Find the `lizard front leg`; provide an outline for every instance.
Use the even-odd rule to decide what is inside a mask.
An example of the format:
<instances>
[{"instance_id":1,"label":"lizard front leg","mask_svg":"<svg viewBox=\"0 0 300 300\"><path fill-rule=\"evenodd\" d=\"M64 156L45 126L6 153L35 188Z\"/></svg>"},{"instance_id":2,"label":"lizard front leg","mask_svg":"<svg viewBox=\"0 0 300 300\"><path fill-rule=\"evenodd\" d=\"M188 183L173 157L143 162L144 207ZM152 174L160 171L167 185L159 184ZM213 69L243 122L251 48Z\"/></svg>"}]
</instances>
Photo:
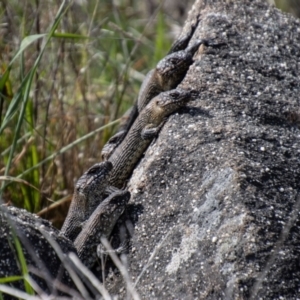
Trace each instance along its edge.
<instances>
[{"instance_id":1,"label":"lizard front leg","mask_svg":"<svg viewBox=\"0 0 300 300\"><path fill-rule=\"evenodd\" d=\"M141 135L142 139L146 140L153 139L157 137L159 132L164 125L168 118L164 118L162 122L157 126L153 125L154 124L149 124L142 130Z\"/></svg>"}]
</instances>

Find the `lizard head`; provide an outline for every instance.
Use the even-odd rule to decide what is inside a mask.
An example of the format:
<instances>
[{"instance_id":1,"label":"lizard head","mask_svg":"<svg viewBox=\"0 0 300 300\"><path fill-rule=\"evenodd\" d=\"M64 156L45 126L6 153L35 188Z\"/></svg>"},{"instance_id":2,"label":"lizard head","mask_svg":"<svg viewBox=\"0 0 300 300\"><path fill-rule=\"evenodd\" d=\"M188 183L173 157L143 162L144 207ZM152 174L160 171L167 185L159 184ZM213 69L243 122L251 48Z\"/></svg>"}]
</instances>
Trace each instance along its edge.
<instances>
[{"instance_id":1,"label":"lizard head","mask_svg":"<svg viewBox=\"0 0 300 300\"><path fill-rule=\"evenodd\" d=\"M168 55L159 62L156 67L156 74L160 82L162 87L166 90L174 89L183 79L189 67L193 62L193 58L194 54L198 49L200 45L204 41L200 40L195 42L192 46L184 50L172 53Z\"/></svg>"},{"instance_id":2,"label":"lizard head","mask_svg":"<svg viewBox=\"0 0 300 300\"><path fill-rule=\"evenodd\" d=\"M111 162L107 161L99 163L98 163L94 165L85 172L78 180L76 184L76 192L86 197L91 193L98 194L98 191L97 193L98 190L101 195L106 187L106 184L108 180L109 174L113 167Z\"/></svg>"},{"instance_id":3,"label":"lizard head","mask_svg":"<svg viewBox=\"0 0 300 300\"><path fill-rule=\"evenodd\" d=\"M165 92L164 92L160 94L152 100L156 108L156 111L161 111L161 113L165 116L167 116L175 111L179 108L185 106L187 102L194 99L193 94L192 96L192 91L181 89L183 88L178 88L173 90Z\"/></svg>"}]
</instances>

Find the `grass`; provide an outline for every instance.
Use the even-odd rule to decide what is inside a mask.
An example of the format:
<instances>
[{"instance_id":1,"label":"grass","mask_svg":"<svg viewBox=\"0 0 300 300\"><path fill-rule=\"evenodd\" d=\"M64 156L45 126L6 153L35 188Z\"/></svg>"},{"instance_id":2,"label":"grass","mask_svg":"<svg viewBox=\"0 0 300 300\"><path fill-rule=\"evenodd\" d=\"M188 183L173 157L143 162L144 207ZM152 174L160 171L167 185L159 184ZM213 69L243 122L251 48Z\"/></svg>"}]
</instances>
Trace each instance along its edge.
<instances>
[{"instance_id":1,"label":"grass","mask_svg":"<svg viewBox=\"0 0 300 300\"><path fill-rule=\"evenodd\" d=\"M69 1L28 1L21 4L17 1L0 1L0 175L1 187L0 196L4 201L36 213L52 221L59 228L66 215L73 191L74 183L88 167L100 160L100 153L103 146L115 130L119 118L133 103L146 73L165 55L171 44L168 21L158 9L152 17L147 19L141 10L128 9L128 7L137 7L138 1L125 0L113 5L110 1L89 1L82 5L74 4ZM14 243L22 274L0 279L0 290L5 293L12 293L18 298L35 299L34 293L20 242L15 235ZM23 280L26 293L12 289L6 284L18 280ZM4 296L0 291L0 300Z\"/></svg>"},{"instance_id":2,"label":"grass","mask_svg":"<svg viewBox=\"0 0 300 300\"><path fill-rule=\"evenodd\" d=\"M66 1L58 5L55 0L44 2L31 0L20 5L18 1L1 1L0 6L0 71L0 166L1 194L4 201L42 215L52 221L59 227L63 222L71 197L76 179L90 166L100 160L100 153L103 146L116 129L116 120L130 107L135 99L144 76L169 49L171 42L168 32L170 27L169 21L158 9L152 17L147 19L142 11L138 9L138 1L126 0L114 4L110 1L89 1L81 5Z\"/></svg>"}]
</instances>

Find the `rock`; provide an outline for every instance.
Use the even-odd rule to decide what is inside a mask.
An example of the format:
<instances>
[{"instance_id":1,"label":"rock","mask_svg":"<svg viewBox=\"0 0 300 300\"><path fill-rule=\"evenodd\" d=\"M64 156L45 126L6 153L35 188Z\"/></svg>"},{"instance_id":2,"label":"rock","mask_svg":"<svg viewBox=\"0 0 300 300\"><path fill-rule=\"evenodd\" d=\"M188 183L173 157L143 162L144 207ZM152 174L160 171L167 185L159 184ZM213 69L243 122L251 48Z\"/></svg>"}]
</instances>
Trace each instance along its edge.
<instances>
[{"instance_id":1,"label":"rock","mask_svg":"<svg viewBox=\"0 0 300 300\"><path fill-rule=\"evenodd\" d=\"M260 1L207 1L197 0L190 12L185 29L199 17L200 21L190 45L198 38L215 38L215 43L226 43L217 47L201 48L181 87L195 89L201 92L201 97L171 117L136 169L129 183L132 196L127 223L131 236L131 247L127 257L129 272L142 299L299 299L300 291L300 195L300 115L299 106L300 84L300 21ZM121 278L116 277L108 286L112 293L124 297Z\"/></svg>"},{"instance_id":2,"label":"rock","mask_svg":"<svg viewBox=\"0 0 300 300\"><path fill-rule=\"evenodd\" d=\"M30 213L23 209L1 205L0 208L0 243L1 247L0 256L0 278L5 278L11 276L22 276L23 273L14 239L15 237L20 243L30 275L33 279L43 291L55 293L53 282L56 277L61 278L63 282L71 287L74 286L66 273L64 275L61 261L56 252L49 243L48 238L57 243L63 253L76 252L72 242L60 234L60 231L53 227L51 223L35 215ZM8 283L9 286L24 290L24 280L13 281ZM4 299L16 299L6 295ZM63 277L58 277L60 273Z\"/></svg>"}]
</instances>

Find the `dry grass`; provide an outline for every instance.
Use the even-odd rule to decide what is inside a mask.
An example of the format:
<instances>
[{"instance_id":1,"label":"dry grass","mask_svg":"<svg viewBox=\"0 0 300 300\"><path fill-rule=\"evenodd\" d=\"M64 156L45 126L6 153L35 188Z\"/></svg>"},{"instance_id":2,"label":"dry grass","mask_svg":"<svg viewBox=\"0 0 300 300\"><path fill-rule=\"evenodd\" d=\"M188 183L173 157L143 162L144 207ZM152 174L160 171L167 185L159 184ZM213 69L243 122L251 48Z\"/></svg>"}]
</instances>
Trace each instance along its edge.
<instances>
[{"instance_id":1,"label":"dry grass","mask_svg":"<svg viewBox=\"0 0 300 300\"><path fill-rule=\"evenodd\" d=\"M46 37L37 39L37 34L48 34L53 27L61 2L52 0L42 2L38 0L20 4L19 1L2 1L0 5L0 47L2 78L0 84L0 116L2 124L0 139L0 175L6 175L10 178L20 177L38 189L37 191L28 185L13 180L7 181L2 186L2 196L5 201L33 212L39 212L44 217L50 219L58 226L63 222L73 190L74 182L89 166L99 161L102 147L114 131L115 126L108 126L102 130L94 131L120 117L134 101L145 73L167 52L171 44L167 22L167 18L159 17L159 10L148 19L138 6L138 1L120 1L116 4L112 1L91 1L81 4L74 3L62 13L61 19L43 52ZM22 49L25 37L35 39L26 49ZM8 123L4 122L10 110L14 112ZM12 105L19 91L21 93L16 105ZM11 63L14 56L21 47L20 55ZM12 66L8 78L5 77L8 66ZM26 77L32 71L32 83ZM90 138L79 139L90 133ZM27 98L25 88L29 88ZM19 131L15 129L21 123ZM40 212L45 207L50 208Z\"/></svg>"}]
</instances>

